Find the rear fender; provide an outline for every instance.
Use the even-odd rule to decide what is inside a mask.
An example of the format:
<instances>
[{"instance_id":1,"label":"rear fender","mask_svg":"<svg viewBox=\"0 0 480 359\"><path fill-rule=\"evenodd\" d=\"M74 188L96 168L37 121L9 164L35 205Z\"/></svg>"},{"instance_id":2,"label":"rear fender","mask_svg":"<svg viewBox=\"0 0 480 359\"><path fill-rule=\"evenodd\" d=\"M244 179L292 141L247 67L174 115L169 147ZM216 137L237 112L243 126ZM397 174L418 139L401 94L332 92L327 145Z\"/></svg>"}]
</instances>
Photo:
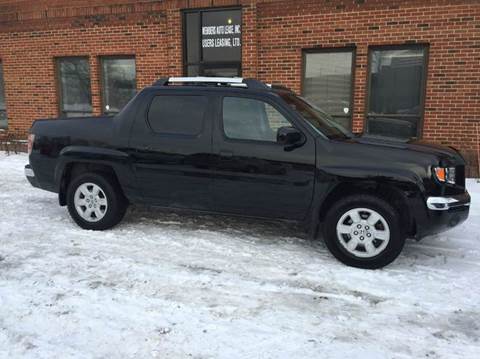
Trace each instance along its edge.
<instances>
[{"instance_id":1,"label":"rear fender","mask_svg":"<svg viewBox=\"0 0 480 359\"><path fill-rule=\"evenodd\" d=\"M61 206L66 205L66 192L70 178L72 168L77 165L93 166L97 165L105 167L111 168L124 192L128 199L129 189L133 187L134 178L130 156L126 153L121 151L111 149L82 146L67 146L60 153L55 170L54 181L59 194L59 202Z\"/></svg>"}]
</instances>

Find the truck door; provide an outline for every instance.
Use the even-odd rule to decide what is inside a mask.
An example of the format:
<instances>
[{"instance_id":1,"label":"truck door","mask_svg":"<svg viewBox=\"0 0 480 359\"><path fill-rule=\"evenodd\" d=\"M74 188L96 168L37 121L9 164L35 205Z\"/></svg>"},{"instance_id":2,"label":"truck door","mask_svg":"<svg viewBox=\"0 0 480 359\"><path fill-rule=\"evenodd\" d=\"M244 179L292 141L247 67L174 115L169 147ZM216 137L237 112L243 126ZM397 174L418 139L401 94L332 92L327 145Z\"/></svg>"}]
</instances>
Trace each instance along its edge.
<instances>
[{"instance_id":1,"label":"truck door","mask_svg":"<svg viewBox=\"0 0 480 359\"><path fill-rule=\"evenodd\" d=\"M288 111L279 104L267 99L257 98L252 95L239 95L217 97L218 109L214 128L213 147L215 158L215 170L213 188L216 210L245 215L291 219L304 219L308 212L312 201L315 175L315 139L305 131L301 131L305 138L303 145L292 150L288 150L276 140L278 127L297 127L289 118Z\"/></svg>"},{"instance_id":2,"label":"truck door","mask_svg":"<svg viewBox=\"0 0 480 359\"><path fill-rule=\"evenodd\" d=\"M134 149L134 165L138 182L146 202L161 206L207 210L211 210L213 203L211 194L212 170L211 164L212 144L212 117L211 100L207 95L178 90L172 91L164 90L151 94L146 103L144 113L139 114L134 124L130 141L130 147Z\"/></svg>"}]
</instances>

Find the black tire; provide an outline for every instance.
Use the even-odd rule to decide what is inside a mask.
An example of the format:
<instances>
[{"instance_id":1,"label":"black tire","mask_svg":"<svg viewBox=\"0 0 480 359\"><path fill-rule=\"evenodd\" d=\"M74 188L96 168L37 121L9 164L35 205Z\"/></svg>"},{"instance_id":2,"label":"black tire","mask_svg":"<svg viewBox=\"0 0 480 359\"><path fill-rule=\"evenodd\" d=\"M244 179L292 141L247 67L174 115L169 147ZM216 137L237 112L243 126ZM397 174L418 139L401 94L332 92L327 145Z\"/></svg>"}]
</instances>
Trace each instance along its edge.
<instances>
[{"instance_id":1,"label":"black tire","mask_svg":"<svg viewBox=\"0 0 480 359\"><path fill-rule=\"evenodd\" d=\"M105 230L111 228L119 223L123 218L128 207L128 203L121 190L115 178L108 174L90 172L81 174L74 178L70 183L67 190L67 206L71 217L81 228L91 230ZM91 222L84 219L76 209L74 200L76 191L81 185L86 183L92 183L100 187L104 194L108 205L105 211L104 217L95 222Z\"/></svg>"},{"instance_id":2,"label":"black tire","mask_svg":"<svg viewBox=\"0 0 480 359\"><path fill-rule=\"evenodd\" d=\"M349 266L367 269L376 269L384 267L394 261L402 251L406 238L405 232L401 225L400 215L397 210L384 200L375 196L363 194L346 197L340 200L331 207L326 215L323 225L323 234L326 245L332 254L341 262ZM385 248L379 253L374 256L367 258L359 257L348 251L340 241L339 236L337 236L337 224L345 213L356 208L364 208L373 210L380 214L387 223L390 231L390 235L389 240ZM362 245L360 244L356 248L362 249Z\"/></svg>"}]
</instances>

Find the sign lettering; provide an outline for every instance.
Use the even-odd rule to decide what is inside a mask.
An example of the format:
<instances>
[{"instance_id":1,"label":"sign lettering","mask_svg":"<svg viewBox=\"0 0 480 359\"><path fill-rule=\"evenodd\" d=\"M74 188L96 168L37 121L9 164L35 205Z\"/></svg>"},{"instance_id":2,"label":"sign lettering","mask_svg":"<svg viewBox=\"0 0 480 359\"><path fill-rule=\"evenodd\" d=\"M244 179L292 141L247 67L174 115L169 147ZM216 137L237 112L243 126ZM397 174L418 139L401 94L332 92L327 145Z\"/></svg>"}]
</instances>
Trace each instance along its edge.
<instances>
[{"instance_id":1,"label":"sign lettering","mask_svg":"<svg viewBox=\"0 0 480 359\"><path fill-rule=\"evenodd\" d=\"M202 48L206 49L210 48L230 48L241 47L241 24L231 24L229 25L205 26L202 27ZM228 19L227 21L231 22L233 19Z\"/></svg>"}]
</instances>

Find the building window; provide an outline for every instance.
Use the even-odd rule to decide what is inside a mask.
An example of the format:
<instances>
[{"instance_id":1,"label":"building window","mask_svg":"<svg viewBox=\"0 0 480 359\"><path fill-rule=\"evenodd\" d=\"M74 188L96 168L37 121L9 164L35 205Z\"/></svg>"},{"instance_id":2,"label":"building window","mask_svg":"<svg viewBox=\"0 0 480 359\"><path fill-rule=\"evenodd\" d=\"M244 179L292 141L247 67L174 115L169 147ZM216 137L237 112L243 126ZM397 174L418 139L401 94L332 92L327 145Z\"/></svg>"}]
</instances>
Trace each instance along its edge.
<instances>
[{"instance_id":1,"label":"building window","mask_svg":"<svg viewBox=\"0 0 480 359\"><path fill-rule=\"evenodd\" d=\"M184 12L184 73L188 76L217 76L228 77L241 75L241 57L242 53L241 40L242 13L240 9L217 9L215 10L197 10Z\"/></svg>"},{"instance_id":2,"label":"building window","mask_svg":"<svg viewBox=\"0 0 480 359\"><path fill-rule=\"evenodd\" d=\"M0 64L0 129L7 129L8 127L8 123L6 111L6 104L5 97L4 84L3 67L1 61Z\"/></svg>"},{"instance_id":3,"label":"building window","mask_svg":"<svg viewBox=\"0 0 480 359\"><path fill-rule=\"evenodd\" d=\"M280 127L292 126L288 120L277 110L269 104L260 100L237 97L225 97L223 101L223 127L225 135L230 139L275 142L277 141L277 132Z\"/></svg>"},{"instance_id":4,"label":"building window","mask_svg":"<svg viewBox=\"0 0 480 359\"><path fill-rule=\"evenodd\" d=\"M406 138L418 137L423 112L426 72L426 64L427 48L416 46L412 47L402 46L403 47L373 48L369 50L369 87L366 129L369 134L391 137Z\"/></svg>"},{"instance_id":5,"label":"building window","mask_svg":"<svg viewBox=\"0 0 480 359\"><path fill-rule=\"evenodd\" d=\"M148 111L148 121L151 128L155 133L164 134L170 134L188 136L197 136L202 132L204 119L207 110L208 102L208 98L204 96L175 95L163 95L154 97Z\"/></svg>"},{"instance_id":6,"label":"building window","mask_svg":"<svg viewBox=\"0 0 480 359\"><path fill-rule=\"evenodd\" d=\"M101 59L102 73L102 89L103 111L107 114L114 114L120 112L121 110L136 93L136 79L135 58L131 57L106 57Z\"/></svg>"},{"instance_id":7,"label":"building window","mask_svg":"<svg viewBox=\"0 0 480 359\"><path fill-rule=\"evenodd\" d=\"M304 53L304 75L302 83L303 85L302 93L305 98L332 116L336 122L347 129L351 129L352 109L352 88L353 78L352 74L354 54L354 49L337 49L328 51L314 52L308 51Z\"/></svg>"},{"instance_id":8,"label":"building window","mask_svg":"<svg viewBox=\"0 0 480 359\"><path fill-rule=\"evenodd\" d=\"M73 57L71 58L61 58L57 60L57 70L59 83L60 105L60 111L62 116L69 117L77 117L90 116L92 112L91 87L90 80L90 70L88 58L80 57Z\"/></svg>"}]
</instances>

